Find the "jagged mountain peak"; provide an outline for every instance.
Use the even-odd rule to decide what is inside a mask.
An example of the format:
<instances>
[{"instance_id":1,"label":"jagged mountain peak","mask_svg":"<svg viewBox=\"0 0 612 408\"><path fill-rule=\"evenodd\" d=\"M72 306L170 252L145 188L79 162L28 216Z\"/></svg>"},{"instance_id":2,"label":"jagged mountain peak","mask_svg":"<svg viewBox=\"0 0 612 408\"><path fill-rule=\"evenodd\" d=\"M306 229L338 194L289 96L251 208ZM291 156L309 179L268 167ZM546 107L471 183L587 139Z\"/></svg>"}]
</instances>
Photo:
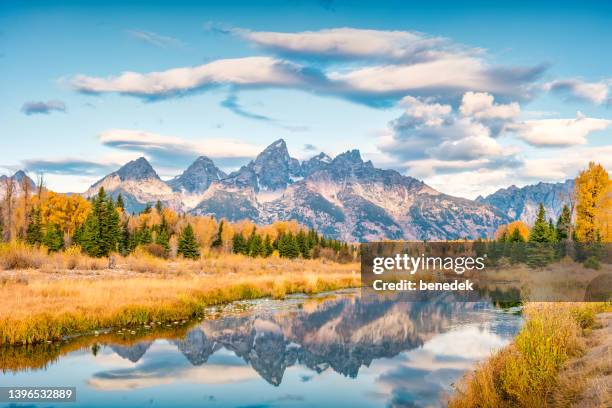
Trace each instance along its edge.
<instances>
[{"instance_id":1,"label":"jagged mountain peak","mask_svg":"<svg viewBox=\"0 0 612 408\"><path fill-rule=\"evenodd\" d=\"M20 190L24 180L28 183L28 187L30 187L30 189L34 189L36 185L34 181L28 176L24 170L17 170L13 175L9 177L5 175L0 176L0 180L3 182L8 179L12 179L18 190Z\"/></svg>"},{"instance_id":2,"label":"jagged mountain peak","mask_svg":"<svg viewBox=\"0 0 612 408\"><path fill-rule=\"evenodd\" d=\"M354 149L340 154L334 158L333 162L338 163L346 163L363 164L363 160L362 160L360 151L358 149Z\"/></svg>"},{"instance_id":3,"label":"jagged mountain peak","mask_svg":"<svg viewBox=\"0 0 612 408\"><path fill-rule=\"evenodd\" d=\"M304 176L306 176L317 171L325 168L332 162L332 158L324 152L322 152L317 155L307 160L302 163L302 171Z\"/></svg>"},{"instance_id":4,"label":"jagged mountain peak","mask_svg":"<svg viewBox=\"0 0 612 408\"><path fill-rule=\"evenodd\" d=\"M137 159L127 163L114 173L123 181L128 180L134 180L159 179L159 177L149 162L143 156Z\"/></svg>"},{"instance_id":5,"label":"jagged mountain peak","mask_svg":"<svg viewBox=\"0 0 612 408\"><path fill-rule=\"evenodd\" d=\"M211 159L205 156L200 156L180 175L171 180L167 184L175 191L184 191L190 193L203 193L214 181L218 181L226 177L227 175L217 167Z\"/></svg>"},{"instance_id":6,"label":"jagged mountain peak","mask_svg":"<svg viewBox=\"0 0 612 408\"><path fill-rule=\"evenodd\" d=\"M278 139L263 150L256 158L247 165L242 167L237 171L229 175L224 183L243 187L247 186L258 192L262 190L280 190L285 188L297 178L303 176L300 162L296 159L291 157L288 152L286 142L282 139Z\"/></svg>"}]
</instances>

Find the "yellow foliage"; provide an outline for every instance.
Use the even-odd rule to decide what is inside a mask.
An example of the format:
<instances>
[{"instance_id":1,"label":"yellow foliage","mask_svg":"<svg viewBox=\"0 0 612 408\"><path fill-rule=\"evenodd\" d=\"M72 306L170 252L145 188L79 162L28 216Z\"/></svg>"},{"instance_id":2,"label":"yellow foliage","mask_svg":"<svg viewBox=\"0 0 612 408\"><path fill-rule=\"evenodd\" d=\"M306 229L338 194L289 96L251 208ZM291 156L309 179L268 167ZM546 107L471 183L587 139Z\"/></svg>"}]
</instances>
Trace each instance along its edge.
<instances>
[{"instance_id":1,"label":"yellow foliage","mask_svg":"<svg viewBox=\"0 0 612 408\"><path fill-rule=\"evenodd\" d=\"M610 179L608 173L604 167L591 161L587 170L581 171L575 181L576 209L576 225L575 230L577 241L592 242L604 231L598 230L599 224L604 223L610 212L611 200L606 199L610 190Z\"/></svg>"},{"instance_id":2,"label":"yellow foliage","mask_svg":"<svg viewBox=\"0 0 612 408\"><path fill-rule=\"evenodd\" d=\"M595 225L596 229L600 232L602 241L605 242L612 242L612 182L609 182L607 188L601 196L596 205Z\"/></svg>"},{"instance_id":3,"label":"yellow foliage","mask_svg":"<svg viewBox=\"0 0 612 408\"><path fill-rule=\"evenodd\" d=\"M529 236L529 227L522 221L518 220L501 226L497 229L493 237L497 240L506 233L508 237L513 233L515 229L518 229L521 236L527 241Z\"/></svg>"},{"instance_id":4,"label":"yellow foliage","mask_svg":"<svg viewBox=\"0 0 612 408\"><path fill-rule=\"evenodd\" d=\"M47 192L41 199L39 206L41 213L41 220L43 224L53 224L58 225L65 234L72 235L77 228L84 223L91 209L91 203L84 198L78 195L70 195L52 192Z\"/></svg>"}]
</instances>

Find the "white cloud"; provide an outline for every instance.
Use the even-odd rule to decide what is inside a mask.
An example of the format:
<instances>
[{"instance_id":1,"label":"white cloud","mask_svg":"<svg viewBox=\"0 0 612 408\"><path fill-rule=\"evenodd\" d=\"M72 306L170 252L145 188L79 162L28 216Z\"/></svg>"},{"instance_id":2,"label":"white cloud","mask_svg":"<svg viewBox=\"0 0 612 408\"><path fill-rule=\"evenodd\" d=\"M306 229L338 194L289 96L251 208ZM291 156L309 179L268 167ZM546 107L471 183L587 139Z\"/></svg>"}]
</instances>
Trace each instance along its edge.
<instances>
[{"instance_id":1,"label":"white cloud","mask_svg":"<svg viewBox=\"0 0 612 408\"><path fill-rule=\"evenodd\" d=\"M572 78L574 79L567 79L557 80L547 83L543 87L545 90L568 94L572 97L581 100L585 100L597 104L602 104L610 100L610 88L612 85L612 80L607 80L596 82L587 82L580 79Z\"/></svg>"},{"instance_id":2,"label":"white cloud","mask_svg":"<svg viewBox=\"0 0 612 408\"><path fill-rule=\"evenodd\" d=\"M375 106L388 105L407 95L418 96L433 96L450 100L461 96L467 91L476 91L520 98L529 98L530 85L543 71L545 67L515 67L493 66L487 63L483 50L461 46L445 39L429 37L422 34L403 31L362 30L349 28L339 28L313 32L291 33L257 32L241 29L226 30L263 46L283 52L286 58L311 55L329 61L338 56L340 61L357 57L361 63L357 68L354 64L335 65L320 68L321 64L309 64L308 59L301 58L299 63L281 59L261 56L219 60L193 67L184 67L149 73L125 72L117 76L95 77L80 75L71 78L70 82L77 91L96 93L112 92L149 98L168 97L219 85L242 87L257 86L300 89L311 92L342 97L350 100Z\"/></svg>"},{"instance_id":3,"label":"white cloud","mask_svg":"<svg viewBox=\"0 0 612 408\"><path fill-rule=\"evenodd\" d=\"M411 96L405 96L400 102L400 106L405 107L407 115L422 123L426 126L440 126L452 111L452 107L450 105L435 103L428 103Z\"/></svg>"},{"instance_id":4,"label":"white cloud","mask_svg":"<svg viewBox=\"0 0 612 408\"><path fill-rule=\"evenodd\" d=\"M103 78L78 75L71 80L72 85L77 91L96 93L114 92L149 97L164 96L183 93L207 86L228 85L264 85L284 87L295 87L317 81L316 75L303 71L302 67L293 63L266 57L248 57L246 58L224 59L193 67L177 68L159 72L153 72L145 74L134 72L125 72L118 76Z\"/></svg>"},{"instance_id":5,"label":"white cloud","mask_svg":"<svg viewBox=\"0 0 612 408\"><path fill-rule=\"evenodd\" d=\"M433 188L448 194L465 198L474 199L480 195L485 196L494 192L501 188L505 188L512 184L517 184L516 169L490 169L482 167L475 163L474 166L463 171L451 173L432 174L424 176L424 181Z\"/></svg>"},{"instance_id":6,"label":"white cloud","mask_svg":"<svg viewBox=\"0 0 612 408\"><path fill-rule=\"evenodd\" d=\"M446 171L453 169L461 170L461 166L457 167L456 162L467 162L477 160L483 160L491 166L503 166L515 161L516 150L502 147L494 137L492 129L503 128L507 120L514 119L516 108L513 104L503 105L494 104L494 98L487 94L471 94L464 97L463 115L453 111L451 106L428 102L411 97L407 97L402 100L402 105L406 108L402 116L390 123L391 132L381 138L379 148L383 151L411 168L415 166L415 161L433 160L437 163L445 162L449 165L433 166L431 162L426 164L430 170L440 168Z\"/></svg>"},{"instance_id":7,"label":"white cloud","mask_svg":"<svg viewBox=\"0 0 612 408\"><path fill-rule=\"evenodd\" d=\"M315 31L308 31L292 33L276 32L261 32L242 29L234 29L229 31L253 43L265 48L278 52L330 58L379 59L403 61L427 60L440 57L444 52L463 53L480 51L474 49L470 50L460 46L451 44L448 40L438 37L429 37L421 33L405 31L391 31L358 29L345 27Z\"/></svg>"},{"instance_id":8,"label":"white cloud","mask_svg":"<svg viewBox=\"0 0 612 408\"><path fill-rule=\"evenodd\" d=\"M508 104L495 104L493 95L487 93L475 92L466 92L463 96L461 105L460 106L460 111L463 116L473 117L477 119L501 119L508 120L516 118L520 113L520 106L516 101Z\"/></svg>"},{"instance_id":9,"label":"white cloud","mask_svg":"<svg viewBox=\"0 0 612 408\"><path fill-rule=\"evenodd\" d=\"M594 161L601 164L605 168L609 170L612 169L612 145L592 147L582 146L564 150L562 154L555 152L546 157L532 158L525 162L524 168L520 171L520 177L529 181L562 181L569 178L573 178L577 176L578 172L585 169L590 161Z\"/></svg>"},{"instance_id":10,"label":"white cloud","mask_svg":"<svg viewBox=\"0 0 612 408\"><path fill-rule=\"evenodd\" d=\"M511 69L497 70L491 68L482 59L469 56L449 56L441 59L408 65L389 65L366 67L347 72L333 72L328 75L330 79L340 84L345 88L353 92L392 94L407 94L423 96L436 95L448 98L461 96L465 91L477 91L526 98L528 91L523 85L532 80L539 74L538 70Z\"/></svg>"},{"instance_id":11,"label":"white cloud","mask_svg":"<svg viewBox=\"0 0 612 408\"><path fill-rule=\"evenodd\" d=\"M606 119L588 118L578 111L576 119L548 119L530 120L520 123L512 125L512 129L524 140L528 143L537 146L554 147L586 144L587 138L592 132L604 130L609 127L612 121Z\"/></svg>"},{"instance_id":12,"label":"white cloud","mask_svg":"<svg viewBox=\"0 0 612 408\"><path fill-rule=\"evenodd\" d=\"M145 154L158 161L174 163L178 160L185 159L189 160L201 155L214 159L226 161L243 160L254 157L262 150L260 146L236 140L213 138L200 139L196 141L186 140L178 137L162 135L141 130L117 129L112 129L101 132L98 136L101 143L107 146L130 151L136 151Z\"/></svg>"},{"instance_id":13,"label":"white cloud","mask_svg":"<svg viewBox=\"0 0 612 408\"><path fill-rule=\"evenodd\" d=\"M161 48L178 47L182 47L184 44L179 40L175 38L158 34L154 32L141 30L127 30L127 33L134 38L139 40L156 46Z\"/></svg>"}]
</instances>

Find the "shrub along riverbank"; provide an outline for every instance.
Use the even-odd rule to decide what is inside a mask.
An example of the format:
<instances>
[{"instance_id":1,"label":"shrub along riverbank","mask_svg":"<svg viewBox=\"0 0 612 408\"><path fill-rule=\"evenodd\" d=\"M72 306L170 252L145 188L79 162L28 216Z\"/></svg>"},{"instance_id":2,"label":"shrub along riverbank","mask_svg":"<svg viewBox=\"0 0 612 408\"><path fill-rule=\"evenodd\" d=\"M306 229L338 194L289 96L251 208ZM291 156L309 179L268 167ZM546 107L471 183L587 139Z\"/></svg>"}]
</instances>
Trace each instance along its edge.
<instances>
[{"instance_id":1,"label":"shrub along riverbank","mask_svg":"<svg viewBox=\"0 0 612 408\"><path fill-rule=\"evenodd\" d=\"M324 260L291 260L276 258L252 258L239 255L227 255L197 260L166 261L143 254L117 259L113 269L101 269L104 265L97 259L92 271L89 258L72 257L68 260L61 258L45 259L40 269L11 270L2 272L0 279L0 345L15 344L29 344L59 339L63 337L109 327L123 327L153 322L165 322L192 318L201 315L205 307L238 300L268 297L281 298L290 293L313 293L360 286L359 264L341 264Z\"/></svg>"},{"instance_id":2,"label":"shrub along riverbank","mask_svg":"<svg viewBox=\"0 0 612 408\"><path fill-rule=\"evenodd\" d=\"M449 408L486 407L524 407L569 406L572 396L565 396L559 401L559 372L568 360L581 356L587 348L586 337L596 322L596 313L612 310L612 304L592 303L530 303L525 306L524 311L526 319L525 325L512 343L495 354L488 360L478 365L473 373L466 376L449 403Z\"/></svg>"}]
</instances>

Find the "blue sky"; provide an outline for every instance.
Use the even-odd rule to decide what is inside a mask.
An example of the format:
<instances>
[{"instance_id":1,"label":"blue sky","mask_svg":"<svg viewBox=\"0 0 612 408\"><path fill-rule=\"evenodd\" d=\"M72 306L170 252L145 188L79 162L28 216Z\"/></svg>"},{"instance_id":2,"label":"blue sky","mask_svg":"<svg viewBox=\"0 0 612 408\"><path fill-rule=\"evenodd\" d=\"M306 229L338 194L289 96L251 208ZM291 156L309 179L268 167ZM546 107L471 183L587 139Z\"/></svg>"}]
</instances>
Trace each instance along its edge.
<instances>
[{"instance_id":1,"label":"blue sky","mask_svg":"<svg viewBox=\"0 0 612 408\"><path fill-rule=\"evenodd\" d=\"M0 2L0 139L0 174L25 167L30 173L44 172L49 187L61 191L83 191L94 181L129 160L145 154L164 179L176 175L201 153L209 156L227 171L240 165L277 138L285 138L291 154L303 159L322 151L333 155L355 147L380 167L391 168L422 179L441 191L471 198L511 184L523 185L539 181L559 181L572 176L590 160L597 160L612 169L612 115L609 107L612 96L612 4L601 2L510 2L504 5L491 2L409 2L297 1L277 2L133 2Z\"/></svg>"}]
</instances>

